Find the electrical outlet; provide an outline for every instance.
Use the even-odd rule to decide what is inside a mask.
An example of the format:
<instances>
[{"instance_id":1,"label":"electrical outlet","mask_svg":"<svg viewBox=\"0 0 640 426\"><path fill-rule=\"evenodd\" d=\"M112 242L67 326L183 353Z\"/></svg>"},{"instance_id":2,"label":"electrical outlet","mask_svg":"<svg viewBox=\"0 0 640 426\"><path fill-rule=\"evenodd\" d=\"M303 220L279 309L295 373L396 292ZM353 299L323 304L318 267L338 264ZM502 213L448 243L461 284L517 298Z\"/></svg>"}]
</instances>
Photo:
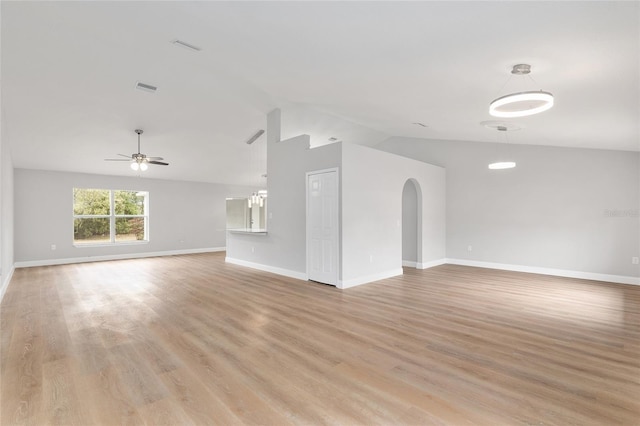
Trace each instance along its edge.
<instances>
[{"instance_id":1,"label":"electrical outlet","mask_svg":"<svg viewBox=\"0 0 640 426\"><path fill-rule=\"evenodd\" d=\"M468 245L467 249L470 253L473 249L472 245Z\"/></svg>"},{"instance_id":2,"label":"electrical outlet","mask_svg":"<svg viewBox=\"0 0 640 426\"><path fill-rule=\"evenodd\" d=\"M637 265L640 263L640 258L638 257L632 257L632 264Z\"/></svg>"},{"instance_id":3,"label":"electrical outlet","mask_svg":"<svg viewBox=\"0 0 640 426\"><path fill-rule=\"evenodd\" d=\"M51 250L56 250L56 245L54 244L51 245Z\"/></svg>"}]
</instances>

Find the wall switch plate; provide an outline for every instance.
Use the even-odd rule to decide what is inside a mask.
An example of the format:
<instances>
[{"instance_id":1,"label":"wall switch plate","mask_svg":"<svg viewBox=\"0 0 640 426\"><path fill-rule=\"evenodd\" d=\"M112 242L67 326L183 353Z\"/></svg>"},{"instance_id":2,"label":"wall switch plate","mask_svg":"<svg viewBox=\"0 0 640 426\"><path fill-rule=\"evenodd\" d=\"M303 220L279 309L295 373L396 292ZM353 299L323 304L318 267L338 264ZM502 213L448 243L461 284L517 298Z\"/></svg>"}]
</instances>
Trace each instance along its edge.
<instances>
[{"instance_id":1,"label":"wall switch plate","mask_svg":"<svg viewBox=\"0 0 640 426\"><path fill-rule=\"evenodd\" d=\"M370 260L370 263L373 263L373 255L371 255L369 256Z\"/></svg>"},{"instance_id":2,"label":"wall switch plate","mask_svg":"<svg viewBox=\"0 0 640 426\"><path fill-rule=\"evenodd\" d=\"M639 263L640 265L640 258L638 257L632 257L632 264L638 265Z\"/></svg>"},{"instance_id":3,"label":"wall switch plate","mask_svg":"<svg viewBox=\"0 0 640 426\"><path fill-rule=\"evenodd\" d=\"M51 245L51 250L56 250L56 245L54 244Z\"/></svg>"},{"instance_id":4,"label":"wall switch plate","mask_svg":"<svg viewBox=\"0 0 640 426\"><path fill-rule=\"evenodd\" d=\"M251 252L254 253L255 253L255 247L251 247Z\"/></svg>"},{"instance_id":5,"label":"wall switch plate","mask_svg":"<svg viewBox=\"0 0 640 426\"><path fill-rule=\"evenodd\" d=\"M474 248L470 245L468 245L467 249L470 253L473 249Z\"/></svg>"}]
</instances>

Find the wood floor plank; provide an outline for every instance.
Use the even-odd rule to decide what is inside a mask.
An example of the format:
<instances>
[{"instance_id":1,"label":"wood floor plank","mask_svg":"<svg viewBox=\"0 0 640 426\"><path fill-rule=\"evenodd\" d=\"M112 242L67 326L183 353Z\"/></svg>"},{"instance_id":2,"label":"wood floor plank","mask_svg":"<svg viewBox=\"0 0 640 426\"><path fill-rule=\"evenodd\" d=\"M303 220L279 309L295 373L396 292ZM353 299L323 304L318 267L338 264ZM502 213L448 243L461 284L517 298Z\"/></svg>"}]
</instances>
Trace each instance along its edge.
<instances>
[{"instance_id":1,"label":"wood floor plank","mask_svg":"<svg viewBox=\"0 0 640 426\"><path fill-rule=\"evenodd\" d=\"M128 396L128 390L114 367L109 366L102 369L97 372L89 374L82 374L76 379L76 383L80 400L85 404L92 418L91 424L102 425L110 425L114 424L123 425L139 425L144 423L132 401Z\"/></svg>"},{"instance_id":2,"label":"wood floor plank","mask_svg":"<svg viewBox=\"0 0 640 426\"><path fill-rule=\"evenodd\" d=\"M67 358L63 358L43 363L43 420L43 424L62 425L74 424L75 425L90 424L91 420L86 405L80 398L74 380L77 376L73 371L73 361Z\"/></svg>"},{"instance_id":3,"label":"wood floor plank","mask_svg":"<svg viewBox=\"0 0 640 426\"><path fill-rule=\"evenodd\" d=\"M427 270L405 269L405 275L342 291L329 286L297 280L224 263L224 252L193 255L16 269L0 308L0 424L132 424L296 424L573 425L640 425L640 287L444 264Z\"/></svg>"}]
</instances>

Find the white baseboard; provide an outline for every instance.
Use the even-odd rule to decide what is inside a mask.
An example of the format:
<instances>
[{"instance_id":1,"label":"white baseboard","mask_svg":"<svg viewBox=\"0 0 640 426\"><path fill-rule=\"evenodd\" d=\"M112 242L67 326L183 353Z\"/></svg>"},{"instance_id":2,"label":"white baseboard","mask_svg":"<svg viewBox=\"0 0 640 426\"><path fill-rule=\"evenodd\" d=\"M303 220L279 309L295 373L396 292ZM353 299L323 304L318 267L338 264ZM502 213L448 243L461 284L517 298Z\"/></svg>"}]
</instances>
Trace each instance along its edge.
<instances>
[{"instance_id":1,"label":"white baseboard","mask_svg":"<svg viewBox=\"0 0 640 426\"><path fill-rule=\"evenodd\" d=\"M421 263L419 262L403 260L402 262L402 266L405 267L409 267L419 269L426 269L444 264L446 263L446 259L442 258L444 259L440 259Z\"/></svg>"},{"instance_id":2,"label":"white baseboard","mask_svg":"<svg viewBox=\"0 0 640 426\"><path fill-rule=\"evenodd\" d=\"M11 268L2 281L0 289L0 302L1 302L7 289L12 277L15 270L15 266L11 266Z\"/></svg>"},{"instance_id":3,"label":"white baseboard","mask_svg":"<svg viewBox=\"0 0 640 426\"><path fill-rule=\"evenodd\" d=\"M130 259L152 257L192 254L225 251L226 247L219 247L215 248L211 248L189 249L153 252L134 253L111 255L91 256L72 258L52 259L44 260L15 262L15 267L18 268L56 265L102 261Z\"/></svg>"},{"instance_id":4,"label":"white baseboard","mask_svg":"<svg viewBox=\"0 0 640 426\"><path fill-rule=\"evenodd\" d=\"M277 267L251 262L234 258L226 257L225 260L228 263L246 267L276 274L307 281L308 278L306 273L299 272Z\"/></svg>"},{"instance_id":5,"label":"white baseboard","mask_svg":"<svg viewBox=\"0 0 640 426\"><path fill-rule=\"evenodd\" d=\"M359 277L347 280L339 280L337 287L341 289L345 289L356 286L372 282L397 276L403 274L402 268L398 268L380 273Z\"/></svg>"},{"instance_id":6,"label":"white baseboard","mask_svg":"<svg viewBox=\"0 0 640 426\"><path fill-rule=\"evenodd\" d=\"M441 259L435 260L421 263L417 263L416 268L419 269L426 269L445 264L447 263L447 259L443 258Z\"/></svg>"},{"instance_id":7,"label":"white baseboard","mask_svg":"<svg viewBox=\"0 0 640 426\"><path fill-rule=\"evenodd\" d=\"M603 274L569 270L518 265L488 262L460 259L455 259L447 258L445 263L449 264L469 266L503 270L532 273L565 277L591 280L636 285L640 285L640 278L630 276L626 276Z\"/></svg>"}]
</instances>

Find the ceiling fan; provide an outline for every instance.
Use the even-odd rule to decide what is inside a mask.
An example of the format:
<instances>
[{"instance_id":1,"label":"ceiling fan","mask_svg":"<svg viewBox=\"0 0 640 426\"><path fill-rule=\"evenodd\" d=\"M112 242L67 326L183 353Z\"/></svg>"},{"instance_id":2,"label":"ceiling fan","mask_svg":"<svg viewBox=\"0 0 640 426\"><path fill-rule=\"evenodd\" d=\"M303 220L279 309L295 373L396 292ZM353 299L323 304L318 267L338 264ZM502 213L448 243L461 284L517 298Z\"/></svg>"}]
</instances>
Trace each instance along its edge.
<instances>
[{"instance_id":1,"label":"ceiling fan","mask_svg":"<svg viewBox=\"0 0 640 426\"><path fill-rule=\"evenodd\" d=\"M138 152L130 155L130 156L122 154L116 154L126 158L111 159L105 159L105 161L131 161L131 168L136 171L139 170L144 171L148 169L148 164L161 165L169 165L168 163L161 161L164 158L160 157L153 157L145 155L140 152L140 136L144 131L140 129L136 129L135 132L138 136Z\"/></svg>"}]
</instances>

